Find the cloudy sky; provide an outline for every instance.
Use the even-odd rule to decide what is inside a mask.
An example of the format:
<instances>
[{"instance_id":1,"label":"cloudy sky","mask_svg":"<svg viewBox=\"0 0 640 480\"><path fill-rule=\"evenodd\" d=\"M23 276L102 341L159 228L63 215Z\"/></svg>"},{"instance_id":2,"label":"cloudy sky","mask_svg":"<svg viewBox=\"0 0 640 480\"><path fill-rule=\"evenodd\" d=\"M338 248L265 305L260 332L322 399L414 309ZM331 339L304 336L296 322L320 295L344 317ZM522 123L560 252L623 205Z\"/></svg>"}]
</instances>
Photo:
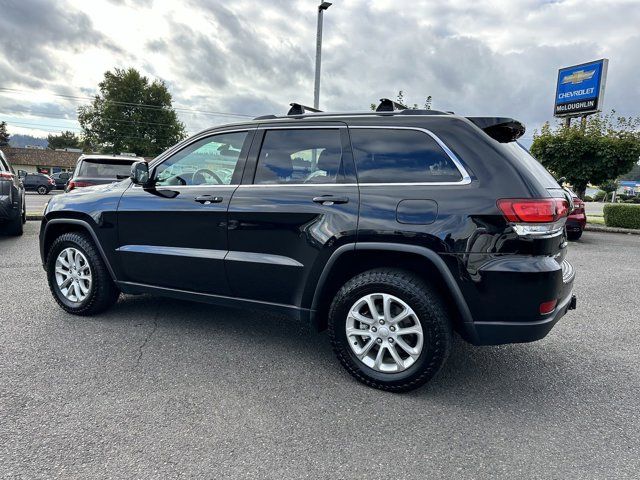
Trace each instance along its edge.
<instances>
[{"instance_id":1,"label":"cloudy sky","mask_svg":"<svg viewBox=\"0 0 640 480\"><path fill-rule=\"evenodd\" d=\"M0 119L10 124L10 132L40 135L65 129L78 130L75 111L95 90L106 69L134 67L150 77L165 80L189 134L210 126L261 114L285 112L290 101L312 104L317 1L311 0L90 0L0 0ZM610 59L605 106L624 115L640 115L640 0L569 0L565 1L517 0L458 1L432 0L336 0L325 14L322 75L321 108L335 111L364 109L381 97L393 97L402 88L409 103L422 103L427 95L433 95L433 108L469 115L500 115L516 117L526 123L528 136L545 121L551 119L557 68L605 57Z\"/></svg>"}]
</instances>

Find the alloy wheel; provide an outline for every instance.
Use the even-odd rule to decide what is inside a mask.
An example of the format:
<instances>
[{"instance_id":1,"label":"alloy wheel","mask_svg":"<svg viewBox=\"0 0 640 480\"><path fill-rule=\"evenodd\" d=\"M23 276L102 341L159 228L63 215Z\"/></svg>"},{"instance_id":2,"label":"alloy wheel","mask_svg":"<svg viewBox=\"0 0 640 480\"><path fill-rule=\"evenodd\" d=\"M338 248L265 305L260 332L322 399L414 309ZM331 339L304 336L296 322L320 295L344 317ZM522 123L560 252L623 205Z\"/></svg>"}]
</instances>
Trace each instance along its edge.
<instances>
[{"instance_id":1,"label":"alloy wheel","mask_svg":"<svg viewBox=\"0 0 640 480\"><path fill-rule=\"evenodd\" d=\"M79 250L73 247L69 247L62 250L58 255L55 265L55 278L57 286L64 297L68 300L75 303L80 303L86 299L91 289L92 281L92 275L91 268L84 254Z\"/></svg>"},{"instance_id":2,"label":"alloy wheel","mask_svg":"<svg viewBox=\"0 0 640 480\"><path fill-rule=\"evenodd\" d=\"M416 362L422 351L424 340L424 333L417 315L409 305L398 297L384 293L372 293L362 297L354 303L349 312L346 323L346 335L351 349L360 362L370 368L383 373L397 373L406 370Z\"/></svg>"}]
</instances>

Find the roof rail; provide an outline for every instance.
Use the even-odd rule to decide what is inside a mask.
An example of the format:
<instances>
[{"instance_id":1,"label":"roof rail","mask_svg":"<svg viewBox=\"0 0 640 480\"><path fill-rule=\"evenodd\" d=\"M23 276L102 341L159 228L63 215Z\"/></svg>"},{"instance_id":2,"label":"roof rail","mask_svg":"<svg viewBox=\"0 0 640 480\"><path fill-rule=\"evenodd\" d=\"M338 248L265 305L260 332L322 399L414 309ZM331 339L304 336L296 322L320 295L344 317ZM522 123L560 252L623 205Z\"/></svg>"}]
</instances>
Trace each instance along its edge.
<instances>
[{"instance_id":1,"label":"roof rail","mask_svg":"<svg viewBox=\"0 0 640 480\"><path fill-rule=\"evenodd\" d=\"M287 114L288 115L301 115L308 112L316 112L314 113L322 112L321 110L301 104L297 103L290 103L291 108L289 110Z\"/></svg>"},{"instance_id":2,"label":"roof rail","mask_svg":"<svg viewBox=\"0 0 640 480\"><path fill-rule=\"evenodd\" d=\"M406 110L408 107L404 105L386 98L380 99L380 103L376 109L376 112L390 112L398 110Z\"/></svg>"}]
</instances>

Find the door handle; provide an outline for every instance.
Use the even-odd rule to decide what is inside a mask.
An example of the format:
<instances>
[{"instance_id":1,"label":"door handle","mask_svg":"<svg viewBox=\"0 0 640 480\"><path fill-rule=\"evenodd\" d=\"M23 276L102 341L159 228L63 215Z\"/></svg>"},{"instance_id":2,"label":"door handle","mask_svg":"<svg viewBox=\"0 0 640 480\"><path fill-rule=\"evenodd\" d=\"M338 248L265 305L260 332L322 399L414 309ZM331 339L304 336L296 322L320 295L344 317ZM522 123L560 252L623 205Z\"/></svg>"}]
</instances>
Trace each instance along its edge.
<instances>
[{"instance_id":1,"label":"door handle","mask_svg":"<svg viewBox=\"0 0 640 480\"><path fill-rule=\"evenodd\" d=\"M201 195L194 198L195 201L202 204L221 203L224 199L221 197L210 195Z\"/></svg>"},{"instance_id":2,"label":"door handle","mask_svg":"<svg viewBox=\"0 0 640 480\"><path fill-rule=\"evenodd\" d=\"M335 196L331 195L323 195L325 196L314 197L313 202L325 205L344 204L348 203L349 199L348 197Z\"/></svg>"}]
</instances>

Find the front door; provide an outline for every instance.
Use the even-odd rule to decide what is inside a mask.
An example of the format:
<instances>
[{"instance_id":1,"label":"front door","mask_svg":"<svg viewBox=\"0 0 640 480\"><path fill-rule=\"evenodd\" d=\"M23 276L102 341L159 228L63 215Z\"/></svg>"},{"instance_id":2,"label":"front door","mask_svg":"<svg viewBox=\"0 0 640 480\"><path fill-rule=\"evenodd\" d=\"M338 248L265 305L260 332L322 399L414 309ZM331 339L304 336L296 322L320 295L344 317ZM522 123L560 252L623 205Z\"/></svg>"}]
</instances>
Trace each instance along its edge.
<instances>
[{"instance_id":1,"label":"front door","mask_svg":"<svg viewBox=\"0 0 640 480\"><path fill-rule=\"evenodd\" d=\"M229 252L225 261L233 296L273 303L307 307L303 298L303 291L308 278L318 276L332 252L343 243L355 240L359 198L346 128L340 125L309 127L276 127L261 129L256 136L242 185L235 192L229 208Z\"/></svg>"},{"instance_id":2,"label":"front door","mask_svg":"<svg viewBox=\"0 0 640 480\"><path fill-rule=\"evenodd\" d=\"M147 189L132 185L122 196L118 209L119 244L117 254L124 281L141 284L209 294L229 295L229 288L224 267L224 258L227 252L227 210L231 197L241 178L245 159L255 130L216 133L197 139L152 168L155 188Z\"/></svg>"}]
</instances>

